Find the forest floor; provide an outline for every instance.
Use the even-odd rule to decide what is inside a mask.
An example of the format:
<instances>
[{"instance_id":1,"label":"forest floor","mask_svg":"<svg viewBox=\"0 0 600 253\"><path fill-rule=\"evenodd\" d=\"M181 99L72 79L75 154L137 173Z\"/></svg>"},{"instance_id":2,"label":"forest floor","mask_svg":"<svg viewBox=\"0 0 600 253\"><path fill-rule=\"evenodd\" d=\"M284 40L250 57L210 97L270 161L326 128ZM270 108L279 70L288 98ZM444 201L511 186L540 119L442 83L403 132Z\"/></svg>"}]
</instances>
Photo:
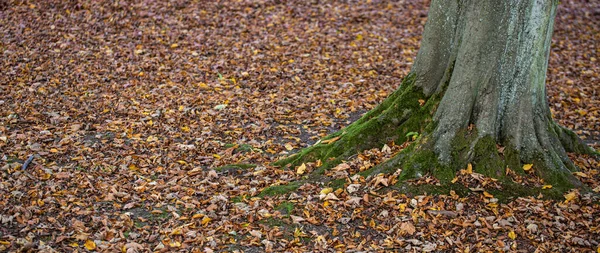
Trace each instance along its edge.
<instances>
[{"instance_id":1,"label":"forest floor","mask_svg":"<svg viewBox=\"0 0 600 253\"><path fill-rule=\"evenodd\" d=\"M417 52L429 1L287 1L267 0L245 1L0 1L0 251L79 252L93 251L106 252L306 252L387 252L392 251L459 252L506 251L531 252L600 252L600 205L593 192L600 192L600 161L591 157L571 155L582 171L575 173L593 193L571 191L559 200L545 200L543 189L538 196L505 199L477 188L494 181L466 169L457 173L457 182L468 187L432 196L436 179L428 176L406 184L432 190L425 193L409 193L393 186L394 174L363 178L354 173L370 168L406 145L389 143L385 148L365 151L327 172L322 182L294 184L318 165L308 163L303 169L283 170L269 164L316 142L320 138L350 123L394 91L410 69ZM577 133L596 149L600 149L600 2L564 0L559 5L547 79L549 101L555 120ZM534 187L548 188L531 173L520 180ZM269 189L295 191L270 197L263 189L276 185L288 185Z\"/></svg>"}]
</instances>

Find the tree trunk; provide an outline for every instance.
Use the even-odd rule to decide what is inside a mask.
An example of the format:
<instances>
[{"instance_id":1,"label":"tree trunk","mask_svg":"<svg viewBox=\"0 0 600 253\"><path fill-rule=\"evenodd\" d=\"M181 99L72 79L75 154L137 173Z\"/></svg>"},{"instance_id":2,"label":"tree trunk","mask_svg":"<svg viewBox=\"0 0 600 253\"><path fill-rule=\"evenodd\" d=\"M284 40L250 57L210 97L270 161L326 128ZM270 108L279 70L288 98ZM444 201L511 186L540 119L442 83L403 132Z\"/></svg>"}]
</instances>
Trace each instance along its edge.
<instances>
[{"instance_id":1,"label":"tree trunk","mask_svg":"<svg viewBox=\"0 0 600 253\"><path fill-rule=\"evenodd\" d=\"M532 164L535 171L546 183L565 189L582 185L571 173L577 169L567 156L567 152L594 153L574 133L557 125L552 119L546 96L545 81L555 14L558 0L507 1L489 0L432 0L419 52L411 72L405 79L398 90L377 107L346 128L325 138L322 142L278 163L297 165L303 162L319 159L326 164L334 164L347 157L367 148L379 147L392 140L401 143L408 140L407 134L411 132L420 133L418 139L410 147L377 168L375 173L397 168L402 168L401 178L411 178L430 173L444 182L449 182L454 176L456 171L472 163L475 171L491 177L503 178L507 167L514 171L522 172L522 164Z\"/></svg>"}]
</instances>

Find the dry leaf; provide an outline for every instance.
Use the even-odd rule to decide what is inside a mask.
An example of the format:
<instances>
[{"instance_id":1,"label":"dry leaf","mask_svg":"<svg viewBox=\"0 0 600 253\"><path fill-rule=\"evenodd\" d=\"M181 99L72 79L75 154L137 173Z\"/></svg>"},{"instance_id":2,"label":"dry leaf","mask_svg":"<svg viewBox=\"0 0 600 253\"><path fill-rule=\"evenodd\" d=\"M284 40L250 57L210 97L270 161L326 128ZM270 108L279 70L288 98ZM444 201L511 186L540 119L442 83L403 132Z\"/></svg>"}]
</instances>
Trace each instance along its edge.
<instances>
[{"instance_id":1,"label":"dry leaf","mask_svg":"<svg viewBox=\"0 0 600 253\"><path fill-rule=\"evenodd\" d=\"M400 233L403 234L413 235L416 231L416 229L412 223L410 222L403 222L400 227Z\"/></svg>"},{"instance_id":2,"label":"dry leaf","mask_svg":"<svg viewBox=\"0 0 600 253\"><path fill-rule=\"evenodd\" d=\"M306 167L305 163L303 163L297 168L296 173L299 175L301 175L305 173L306 171Z\"/></svg>"},{"instance_id":3,"label":"dry leaf","mask_svg":"<svg viewBox=\"0 0 600 253\"><path fill-rule=\"evenodd\" d=\"M515 240L517 236L515 232L511 230L508 234L508 236L510 239Z\"/></svg>"},{"instance_id":4,"label":"dry leaf","mask_svg":"<svg viewBox=\"0 0 600 253\"><path fill-rule=\"evenodd\" d=\"M91 240L87 240L84 244L84 245L86 249L91 251L96 249L96 244L95 242Z\"/></svg>"}]
</instances>

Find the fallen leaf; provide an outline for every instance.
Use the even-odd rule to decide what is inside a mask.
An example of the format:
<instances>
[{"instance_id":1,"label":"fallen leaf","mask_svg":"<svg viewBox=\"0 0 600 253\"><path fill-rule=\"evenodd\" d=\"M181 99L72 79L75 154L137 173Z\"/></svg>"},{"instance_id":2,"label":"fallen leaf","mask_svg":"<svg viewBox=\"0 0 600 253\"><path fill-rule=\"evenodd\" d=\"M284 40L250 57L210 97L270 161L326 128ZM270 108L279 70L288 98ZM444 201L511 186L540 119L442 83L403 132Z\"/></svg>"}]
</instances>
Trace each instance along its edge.
<instances>
[{"instance_id":1,"label":"fallen leaf","mask_svg":"<svg viewBox=\"0 0 600 253\"><path fill-rule=\"evenodd\" d=\"M262 233L260 231L256 230L252 230L248 233L251 233L249 234L259 239L263 238L262 237Z\"/></svg>"},{"instance_id":2,"label":"fallen leaf","mask_svg":"<svg viewBox=\"0 0 600 253\"><path fill-rule=\"evenodd\" d=\"M403 234L413 235L416 231L416 229L412 223L410 222L403 222L400 226L400 233Z\"/></svg>"},{"instance_id":3,"label":"fallen leaf","mask_svg":"<svg viewBox=\"0 0 600 253\"><path fill-rule=\"evenodd\" d=\"M532 169L533 164L524 164L526 165L522 165L524 166L522 167L524 171L528 171Z\"/></svg>"},{"instance_id":4,"label":"fallen leaf","mask_svg":"<svg viewBox=\"0 0 600 253\"><path fill-rule=\"evenodd\" d=\"M305 163L303 163L297 168L296 173L299 175L301 175L305 173L306 171L306 167Z\"/></svg>"},{"instance_id":5,"label":"fallen leaf","mask_svg":"<svg viewBox=\"0 0 600 253\"><path fill-rule=\"evenodd\" d=\"M290 218L291 218L293 223L299 223L305 221L305 219L299 216L291 215L290 214Z\"/></svg>"},{"instance_id":6,"label":"fallen leaf","mask_svg":"<svg viewBox=\"0 0 600 253\"><path fill-rule=\"evenodd\" d=\"M86 249L91 251L96 249L96 245L94 241L90 240L87 240L84 244L84 245Z\"/></svg>"},{"instance_id":7,"label":"fallen leaf","mask_svg":"<svg viewBox=\"0 0 600 253\"><path fill-rule=\"evenodd\" d=\"M325 188L321 190L320 193L321 194L327 195L328 194L332 192L333 190L333 188Z\"/></svg>"},{"instance_id":8,"label":"fallen leaf","mask_svg":"<svg viewBox=\"0 0 600 253\"><path fill-rule=\"evenodd\" d=\"M517 237L515 232L514 231L510 231L508 234L508 237L513 240L517 239L515 238Z\"/></svg>"},{"instance_id":9,"label":"fallen leaf","mask_svg":"<svg viewBox=\"0 0 600 253\"><path fill-rule=\"evenodd\" d=\"M329 139L321 141L321 143L325 144L329 144L334 142L340 139L341 137L339 136L337 137L336 137Z\"/></svg>"},{"instance_id":10,"label":"fallen leaf","mask_svg":"<svg viewBox=\"0 0 600 253\"><path fill-rule=\"evenodd\" d=\"M576 190L573 190L568 193L564 195L565 199L565 203L568 203L576 199L578 195Z\"/></svg>"}]
</instances>

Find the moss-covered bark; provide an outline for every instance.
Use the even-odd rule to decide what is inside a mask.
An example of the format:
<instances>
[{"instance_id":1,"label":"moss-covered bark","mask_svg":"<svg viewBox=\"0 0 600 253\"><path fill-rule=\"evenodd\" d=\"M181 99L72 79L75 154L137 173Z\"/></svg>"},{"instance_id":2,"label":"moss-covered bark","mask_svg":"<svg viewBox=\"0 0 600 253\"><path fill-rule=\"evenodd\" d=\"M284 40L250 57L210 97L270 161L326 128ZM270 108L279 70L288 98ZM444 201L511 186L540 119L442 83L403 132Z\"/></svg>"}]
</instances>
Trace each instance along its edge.
<instances>
[{"instance_id":1,"label":"moss-covered bark","mask_svg":"<svg viewBox=\"0 0 600 253\"><path fill-rule=\"evenodd\" d=\"M458 171L472 164L474 172L493 178L520 189L513 192L525 192L506 177L507 169L523 174L523 164L533 164L533 171L547 184L551 184L557 192L574 187L584 186L570 173L578 169L567 157L567 152L590 154L598 153L585 145L571 130L560 127L552 120L545 92L545 78L557 1L533 1L461 0L455 1L433 0L419 53L411 72L396 91L380 105L346 128L339 131L297 154L275 163L282 166L297 166L305 162L320 160L324 163L317 173L363 150L382 146L389 141L406 142L408 132L419 132L419 138L393 158L361 174L366 176L381 173L391 173L401 168L400 180L404 180L429 175L436 177L443 184L449 185Z\"/></svg>"},{"instance_id":2,"label":"moss-covered bark","mask_svg":"<svg viewBox=\"0 0 600 253\"><path fill-rule=\"evenodd\" d=\"M382 146L387 142L404 143L408 138L407 133L413 132L422 133L426 125L431 122L431 118L439 100L437 96L426 97L423 93L421 88L415 86L415 75L411 74L405 78L399 89L392 94L378 106L347 127L324 138L314 145L301 151L296 154L275 163L275 165L286 166L296 166L304 162L320 160L324 163L325 167L331 166L343 159L355 154L363 150Z\"/></svg>"}]
</instances>

